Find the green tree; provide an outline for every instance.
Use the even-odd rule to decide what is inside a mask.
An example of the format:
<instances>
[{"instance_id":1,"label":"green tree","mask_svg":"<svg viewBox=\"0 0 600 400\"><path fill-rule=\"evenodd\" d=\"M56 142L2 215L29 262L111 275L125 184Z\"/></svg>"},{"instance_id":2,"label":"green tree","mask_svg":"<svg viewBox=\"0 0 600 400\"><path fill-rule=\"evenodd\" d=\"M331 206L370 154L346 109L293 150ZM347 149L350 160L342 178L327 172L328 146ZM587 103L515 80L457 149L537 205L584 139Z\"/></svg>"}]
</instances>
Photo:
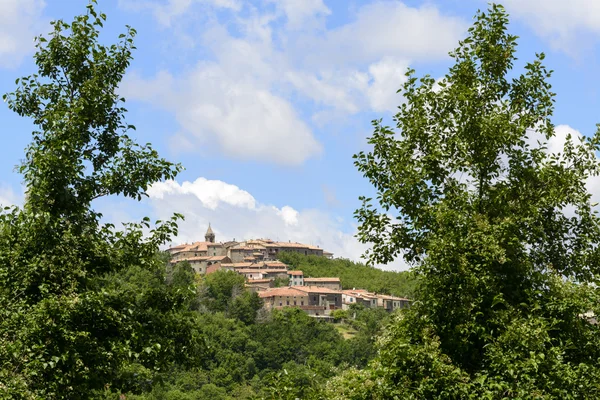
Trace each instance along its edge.
<instances>
[{"instance_id":1,"label":"green tree","mask_svg":"<svg viewBox=\"0 0 600 400\"><path fill-rule=\"evenodd\" d=\"M132 58L134 29L129 27L116 44L106 46L99 43L98 34L107 16L96 12L92 0L85 14L75 17L74 22L54 21L51 35L37 37L35 60L38 73L17 80L17 90L3 97L10 109L33 120L36 129L19 170L23 175L27 196L22 208L6 208L0 216L0 398L89 398L93 390L112 384L124 365L135 361L153 369L166 364L173 350L161 345L161 337L175 335L184 347L193 336L190 325L173 317L178 306L173 293L165 292L159 297L138 296L125 285L105 286L106 277L137 269L153 274L165 269L158 247L176 233L176 217L152 228L147 218L138 224L127 224L120 230L101 222L101 215L92 208L92 201L103 196L120 195L139 200L152 182L175 177L181 167L162 159L150 145L137 145L126 133L134 127L124 121L125 110L117 88ZM147 313L141 313L140 298L147 302ZM158 325L149 327L150 320Z\"/></svg>"},{"instance_id":2,"label":"green tree","mask_svg":"<svg viewBox=\"0 0 600 400\"><path fill-rule=\"evenodd\" d=\"M589 311L598 312L598 295L600 224L585 181L600 172L596 154L600 147L600 134L579 141L569 137L561 154L549 154L546 143L555 135L551 120L554 98L548 79L552 73L542 65L544 55L539 53L520 75L513 72L517 38L508 32L508 18L502 6L492 4L487 12L479 12L467 36L451 54L455 62L445 77L437 82L428 75L418 79L411 69L401 90L406 100L395 116L396 130L374 121L374 132L369 141L374 149L355 155L356 165L377 191L376 205L367 197L356 215L360 223L359 239L374 244L368 261L386 263L402 254L419 275L418 301L408 313L400 314L383 336L380 355L367 372L348 372L332 386L352 398L597 398L600 394L600 335L597 326L581 315Z\"/></svg>"},{"instance_id":3,"label":"green tree","mask_svg":"<svg viewBox=\"0 0 600 400\"><path fill-rule=\"evenodd\" d=\"M202 298L202 303L209 311L216 312L224 312L228 311L230 305L233 300L244 292L244 288L245 280L244 276L228 270L219 270L206 276L203 282L202 289L203 293Z\"/></svg>"}]
</instances>

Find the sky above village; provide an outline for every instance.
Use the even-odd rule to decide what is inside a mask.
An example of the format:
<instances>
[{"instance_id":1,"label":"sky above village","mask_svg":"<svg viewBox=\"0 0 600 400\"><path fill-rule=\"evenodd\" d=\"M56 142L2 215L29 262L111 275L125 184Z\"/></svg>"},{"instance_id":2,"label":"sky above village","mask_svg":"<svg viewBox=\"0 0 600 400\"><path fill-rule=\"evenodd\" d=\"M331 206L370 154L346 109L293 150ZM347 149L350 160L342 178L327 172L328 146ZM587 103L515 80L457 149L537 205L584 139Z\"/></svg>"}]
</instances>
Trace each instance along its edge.
<instances>
[{"instance_id":1,"label":"sky above village","mask_svg":"<svg viewBox=\"0 0 600 400\"><path fill-rule=\"evenodd\" d=\"M100 40L106 43L115 42L127 23L137 29L135 58L120 89L127 100L128 122L138 128L132 135L141 143L151 142L163 157L183 164L185 170L172 182L154 184L149 190L149 198L139 203L118 197L99 200L94 206L111 222L136 221L147 215L154 219L166 219L176 211L186 216L175 243L202 240L210 221L218 241L263 237L318 245L342 257L358 260L368 245L358 244L353 214L360 195L373 195L373 189L353 165L352 155L368 148L366 141L371 132L371 120L381 118L390 125L394 111L403 100L398 92L408 67L440 79L452 63L447 54L464 37L476 11L488 3L477 0L395 1L303 0L100 0L97 8L109 16ZM557 95L554 119L558 136L551 146L559 146L566 134L591 135L600 121L600 45L600 1L594 0L507 0L503 3L511 16L511 32L520 36L516 71L539 52L546 52L546 65L555 71L551 82ZM0 93L14 91L16 78L34 73L32 37L49 30L51 20L62 19L70 22L73 16L85 12L85 0L0 0ZM0 109L3 133L0 149L0 205L23 203L22 178L13 169L21 160L34 128L30 122L9 111L5 104ZM407 269L407 265L399 259L383 269ZM600 194L600 183L590 180L590 191Z\"/></svg>"}]
</instances>

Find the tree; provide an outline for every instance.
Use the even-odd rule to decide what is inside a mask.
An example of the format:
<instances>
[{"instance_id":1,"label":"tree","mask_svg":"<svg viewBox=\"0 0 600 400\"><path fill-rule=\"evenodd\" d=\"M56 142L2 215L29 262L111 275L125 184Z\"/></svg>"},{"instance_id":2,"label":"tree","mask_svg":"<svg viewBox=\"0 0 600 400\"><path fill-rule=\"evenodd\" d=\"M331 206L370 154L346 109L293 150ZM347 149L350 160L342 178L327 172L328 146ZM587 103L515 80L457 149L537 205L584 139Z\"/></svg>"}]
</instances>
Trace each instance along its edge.
<instances>
[{"instance_id":1,"label":"tree","mask_svg":"<svg viewBox=\"0 0 600 400\"><path fill-rule=\"evenodd\" d=\"M401 91L406 99L395 116L396 130L374 120L374 133L369 139L373 150L355 155L355 164L377 191L376 206L371 198L362 198L363 205L357 212L360 241L374 244L367 256L370 262L388 263L402 254L419 276L418 300L410 311L399 315L382 339L380 355L367 372L348 372L335 387L356 398L595 398L600 395L600 332L583 314L598 311L598 295L600 223L585 181L600 172L596 153L600 148L600 133L578 141L569 136L561 154L550 154L546 145L555 133L551 120L554 99L542 53L525 65L523 74L513 74L517 38L508 32L508 16L501 6L492 4L487 12L478 12L468 35L451 55L455 62L445 77L437 82L428 75L418 79L411 69ZM366 382L379 382L368 394Z\"/></svg>"},{"instance_id":2,"label":"tree","mask_svg":"<svg viewBox=\"0 0 600 400\"><path fill-rule=\"evenodd\" d=\"M101 222L102 215L92 209L93 200L103 196L120 195L139 200L152 182L175 177L181 167L162 159L150 145L137 145L126 133L135 128L124 121L125 107L116 90L132 58L134 29L129 27L116 44L106 46L99 43L98 34L107 16L97 13L91 0L84 15L78 16L69 24L61 20L53 22L53 32L47 37L37 36L35 57L38 73L17 80L17 91L3 96L9 108L22 116L31 118L37 127L19 170L23 175L27 196L22 208L6 208L0 216L0 398L88 398L93 391L112 384L123 365L134 361L151 368L159 368L167 362L172 350L159 343L174 334L180 345L193 353L189 323L175 318L172 311L178 307L172 293L164 292L158 297L139 296L124 285L106 285L106 278L134 268L154 272L164 270L158 247L176 233L178 216L152 228L147 217L140 224L126 224L121 231ZM140 301L149 301L144 309L140 309ZM149 328L149 320L158 324Z\"/></svg>"},{"instance_id":3,"label":"tree","mask_svg":"<svg viewBox=\"0 0 600 400\"><path fill-rule=\"evenodd\" d=\"M204 291L202 302L210 312L226 312L234 299L244 292L244 288L245 280L244 276L228 270L219 270L206 276L203 283Z\"/></svg>"}]
</instances>

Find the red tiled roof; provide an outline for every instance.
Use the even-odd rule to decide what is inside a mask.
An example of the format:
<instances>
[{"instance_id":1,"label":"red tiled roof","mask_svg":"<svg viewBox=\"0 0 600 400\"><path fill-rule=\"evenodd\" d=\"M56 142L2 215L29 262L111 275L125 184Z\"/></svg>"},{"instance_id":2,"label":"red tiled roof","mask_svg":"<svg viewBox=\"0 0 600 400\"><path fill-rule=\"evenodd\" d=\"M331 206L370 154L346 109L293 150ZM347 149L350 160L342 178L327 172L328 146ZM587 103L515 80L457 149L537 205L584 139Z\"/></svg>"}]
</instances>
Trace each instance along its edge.
<instances>
[{"instance_id":1,"label":"red tiled roof","mask_svg":"<svg viewBox=\"0 0 600 400\"><path fill-rule=\"evenodd\" d=\"M246 282L249 284L251 283L253 284L264 283L268 283L274 280L270 279L250 279Z\"/></svg>"},{"instance_id":2,"label":"red tiled roof","mask_svg":"<svg viewBox=\"0 0 600 400\"><path fill-rule=\"evenodd\" d=\"M341 291L327 288L312 286L293 286L298 290L300 290L309 293L317 293L336 294L341 294Z\"/></svg>"},{"instance_id":3,"label":"red tiled roof","mask_svg":"<svg viewBox=\"0 0 600 400\"><path fill-rule=\"evenodd\" d=\"M303 275L303 271L297 270L293 270L295 271L288 271L288 275L301 276Z\"/></svg>"},{"instance_id":4,"label":"red tiled roof","mask_svg":"<svg viewBox=\"0 0 600 400\"><path fill-rule=\"evenodd\" d=\"M224 263L223 266L228 267L233 267L234 269L241 268L245 268L250 266L253 264L250 262L246 262L244 263Z\"/></svg>"},{"instance_id":5,"label":"red tiled roof","mask_svg":"<svg viewBox=\"0 0 600 400\"><path fill-rule=\"evenodd\" d=\"M236 269L236 273L237 272L241 274L252 273L260 273L264 274L273 273L287 273L287 270L281 269L251 269L247 268L249 269Z\"/></svg>"},{"instance_id":6,"label":"red tiled roof","mask_svg":"<svg viewBox=\"0 0 600 400\"><path fill-rule=\"evenodd\" d=\"M340 282L340 278L338 277L322 277L320 278L304 278L304 281L307 282L335 282L339 283Z\"/></svg>"},{"instance_id":7,"label":"red tiled roof","mask_svg":"<svg viewBox=\"0 0 600 400\"><path fill-rule=\"evenodd\" d=\"M301 291L296 288L288 287L281 287L279 288L270 288L269 290L259 293L259 297L272 297L279 296L290 297L294 296L299 297L307 297L307 293Z\"/></svg>"}]
</instances>

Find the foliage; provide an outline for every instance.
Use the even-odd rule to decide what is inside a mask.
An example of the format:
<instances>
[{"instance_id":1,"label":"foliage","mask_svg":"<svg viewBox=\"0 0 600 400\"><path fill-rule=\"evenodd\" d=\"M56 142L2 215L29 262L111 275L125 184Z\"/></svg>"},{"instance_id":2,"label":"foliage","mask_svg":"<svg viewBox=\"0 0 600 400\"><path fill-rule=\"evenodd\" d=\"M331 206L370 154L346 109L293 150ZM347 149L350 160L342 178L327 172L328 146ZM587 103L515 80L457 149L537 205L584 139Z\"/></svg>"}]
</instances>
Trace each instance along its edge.
<instances>
[{"instance_id":1,"label":"foliage","mask_svg":"<svg viewBox=\"0 0 600 400\"><path fill-rule=\"evenodd\" d=\"M112 383L123 366L134 360L151 368L159 368L170 362L173 350L162 345L179 337L185 342L191 335L188 325L169 314L184 300L162 287L159 297L140 296L124 287L106 287L101 284L107 276L138 268L151 274L164 267L157 248L176 232L176 217L151 229L148 218L139 224L127 224L120 230L100 222L101 215L92 209L91 202L98 197L118 194L140 200L149 184L159 180L173 178L181 168L164 160L148 145L139 146L125 133L133 127L124 122L123 100L117 96L117 88L131 59L135 30L128 28L116 45L104 46L97 41L100 28L106 17L95 12L93 1L84 15L79 16L70 24L56 20L49 38L37 36L35 60L39 73L19 79L16 91L3 97L11 110L32 119L37 128L19 170L23 174L27 196L23 208L7 208L0 216L0 383L0 398L84 398L91 391ZM139 307L145 300L154 307L145 311ZM146 326L147 321L155 323L152 329Z\"/></svg>"},{"instance_id":2,"label":"foliage","mask_svg":"<svg viewBox=\"0 0 600 400\"><path fill-rule=\"evenodd\" d=\"M468 36L451 55L456 63L438 83L428 75L418 80L411 69L402 90L406 100L395 117L396 131L375 120L373 136L368 140L374 149L356 155L356 166L377 189L377 208L371 199L363 198L363 207L357 211L360 240L373 243L369 262L389 262L402 253L414 266L419 278L418 302L392 324L381 342L380 354L367 371L349 371L328 386L330 398L378 399L479 398L597 398L600 394L600 331L584 314L598 311L598 289L600 224L585 181L600 172L596 154L600 147L600 134L576 142L569 136L561 154L550 154L546 144L555 135L551 119L554 97L547 79L552 75L543 65L543 53L525 67L525 73L509 78L515 59L516 37L507 33L508 19L503 7L493 4L487 12L479 12Z\"/></svg>"},{"instance_id":3,"label":"foliage","mask_svg":"<svg viewBox=\"0 0 600 400\"><path fill-rule=\"evenodd\" d=\"M368 266L345 259L329 259L322 257L312 255L308 256L293 252L283 252L278 254L279 260L287 264L292 268L302 270L305 277L339 277L343 288L345 289L360 288L379 293L388 294L405 297L411 297L414 292L416 281L412 273L408 271L398 272L390 271L386 271L373 267Z\"/></svg>"},{"instance_id":4,"label":"foliage","mask_svg":"<svg viewBox=\"0 0 600 400\"><path fill-rule=\"evenodd\" d=\"M0 215L0 399L123 399L182 399L321 398L325 381L349 365L363 367L372 353L374 339L373 324L356 321L358 340L344 340L332 324L323 323L294 308L256 317L263 301L254 293L245 290L243 277L229 271L219 271L199 280L188 263L169 264L169 256L158 248L176 234L179 215L151 226L149 219L124 225L121 229L102 222L102 215L93 209L94 199L118 194L139 201L153 182L174 178L182 167L161 159L149 144L139 146L127 134L133 127L125 122L124 100L117 95L117 89L132 58L134 31L130 26L115 45L102 45L97 38L107 16L95 11L95 0L91 0L86 12L69 24L57 20L49 37L36 38L38 73L18 80L16 92L3 96L9 107L22 116L31 118L37 127L19 170L23 175L27 194L23 207L5 208Z\"/></svg>"}]
</instances>

